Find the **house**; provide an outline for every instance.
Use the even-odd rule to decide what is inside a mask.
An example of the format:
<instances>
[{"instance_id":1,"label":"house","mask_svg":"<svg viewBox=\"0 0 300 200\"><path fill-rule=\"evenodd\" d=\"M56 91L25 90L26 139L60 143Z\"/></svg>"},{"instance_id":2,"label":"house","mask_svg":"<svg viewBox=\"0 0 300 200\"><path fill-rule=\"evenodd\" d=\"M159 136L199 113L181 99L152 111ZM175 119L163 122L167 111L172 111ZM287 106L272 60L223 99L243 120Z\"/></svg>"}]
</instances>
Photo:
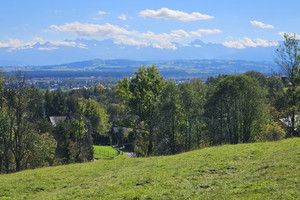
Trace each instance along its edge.
<instances>
[{"instance_id":1,"label":"house","mask_svg":"<svg viewBox=\"0 0 300 200\"><path fill-rule=\"evenodd\" d=\"M49 116L50 121L53 126L56 126L59 122L63 122L67 120L67 119L71 119L72 115L73 115L72 112L67 113L65 116Z\"/></svg>"},{"instance_id":2,"label":"house","mask_svg":"<svg viewBox=\"0 0 300 200\"><path fill-rule=\"evenodd\" d=\"M289 118L284 118L278 119L288 127L292 126L291 125L291 117L287 117ZM296 131L298 126L299 128L300 124L300 115L295 115L295 129Z\"/></svg>"},{"instance_id":3,"label":"house","mask_svg":"<svg viewBox=\"0 0 300 200\"><path fill-rule=\"evenodd\" d=\"M52 125L55 126L60 122L62 121L63 123L67 118L67 116L50 116L49 118Z\"/></svg>"}]
</instances>

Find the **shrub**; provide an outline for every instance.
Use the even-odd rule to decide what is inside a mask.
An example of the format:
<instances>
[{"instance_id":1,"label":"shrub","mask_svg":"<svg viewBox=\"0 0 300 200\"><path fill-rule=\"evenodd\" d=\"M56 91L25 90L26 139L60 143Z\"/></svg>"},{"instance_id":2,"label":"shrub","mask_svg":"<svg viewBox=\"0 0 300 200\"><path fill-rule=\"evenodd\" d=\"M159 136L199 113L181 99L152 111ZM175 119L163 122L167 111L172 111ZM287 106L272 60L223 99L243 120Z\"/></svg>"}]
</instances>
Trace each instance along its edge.
<instances>
[{"instance_id":1,"label":"shrub","mask_svg":"<svg viewBox=\"0 0 300 200\"><path fill-rule=\"evenodd\" d=\"M272 122L264 126L262 133L261 131L260 140L263 141L273 141L280 140L284 138L285 138L286 134L285 130L276 122Z\"/></svg>"}]
</instances>

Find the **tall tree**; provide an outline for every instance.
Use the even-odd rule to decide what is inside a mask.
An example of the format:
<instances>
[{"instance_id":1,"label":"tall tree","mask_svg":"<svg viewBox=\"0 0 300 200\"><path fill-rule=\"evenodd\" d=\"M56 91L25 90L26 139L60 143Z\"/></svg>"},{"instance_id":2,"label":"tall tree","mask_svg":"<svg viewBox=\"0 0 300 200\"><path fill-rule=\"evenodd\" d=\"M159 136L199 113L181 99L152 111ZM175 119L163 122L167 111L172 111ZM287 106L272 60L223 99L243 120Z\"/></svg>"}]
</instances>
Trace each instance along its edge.
<instances>
[{"instance_id":1,"label":"tall tree","mask_svg":"<svg viewBox=\"0 0 300 200\"><path fill-rule=\"evenodd\" d=\"M66 100L67 100L66 98L66 94L63 93L61 88L59 88L55 91L53 99L53 103L54 115L65 115L67 111Z\"/></svg>"},{"instance_id":2,"label":"tall tree","mask_svg":"<svg viewBox=\"0 0 300 200\"><path fill-rule=\"evenodd\" d=\"M298 111L297 104L298 101L299 103L299 94L297 94L297 87L299 86L300 82L300 43L299 39L296 38L296 34L291 34L285 33L284 36L285 40L283 44L280 45L278 49L276 49L275 54L276 52L276 57L275 62L279 65L283 72L287 77L289 81L290 85L289 84L287 93L290 98L289 101L289 109L288 118L290 117L291 119L290 136L296 136L295 125L296 112Z\"/></svg>"},{"instance_id":3,"label":"tall tree","mask_svg":"<svg viewBox=\"0 0 300 200\"><path fill-rule=\"evenodd\" d=\"M10 134L13 135L13 144L12 151L14 155L15 163L16 167L16 171L20 171L22 166L21 165L25 155L26 155L26 144L24 141L24 139L28 133L28 124L26 118L28 117L27 110L28 99L27 97L28 91L28 87L26 87L26 80L25 75L20 72L16 72L15 76L9 76L7 81L6 94L7 99L8 115L10 119Z\"/></svg>"},{"instance_id":4,"label":"tall tree","mask_svg":"<svg viewBox=\"0 0 300 200\"><path fill-rule=\"evenodd\" d=\"M210 91L211 91L207 101L205 115L206 116L208 136L211 144L233 143L234 144L241 142L245 143L255 140L256 135L261 123L264 121L265 106L265 102L264 92L256 80L244 75L240 75L236 76L232 75L228 75L227 77L219 80L217 84L211 86Z\"/></svg>"},{"instance_id":5,"label":"tall tree","mask_svg":"<svg viewBox=\"0 0 300 200\"><path fill-rule=\"evenodd\" d=\"M156 102L157 102L159 98L163 88L165 87L165 82L154 64L150 67L143 66L138 69L130 80L127 78L118 82L117 91L120 99L127 107L130 114L138 117L138 119L135 123L135 125L142 123L144 124L145 128L149 133L149 139L148 154L151 154L153 145L152 136L153 128L152 121Z\"/></svg>"},{"instance_id":6,"label":"tall tree","mask_svg":"<svg viewBox=\"0 0 300 200\"><path fill-rule=\"evenodd\" d=\"M53 92L50 91L49 88L45 91L44 97L45 101L45 114L48 119L49 117L50 116L54 115L53 97Z\"/></svg>"},{"instance_id":7,"label":"tall tree","mask_svg":"<svg viewBox=\"0 0 300 200\"><path fill-rule=\"evenodd\" d=\"M0 110L0 175L3 170L4 172L3 167L4 167L7 174L9 171L9 152L11 149L13 143L12 142L12 135L10 135L9 128L9 119L7 115Z\"/></svg>"},{"instance_id":8,"label":"tall tree","mask_svg":"<svg viewBox=\"0 0 300 200\"><path fill-rule=\"evenodd\" d=\"M87 120L86 121L86 126L89 134L93 137L94 143L100 143L99 139L104 135L108 132L111 125L112 124L108 123L109 117L106 112L104 108L102 108L98 102L92 99L88 99L86 103L86 107L85 114Z\"/></svg>"},{"instance_id":9,"label":"tall tree","mask_svg":"<svg viewBox=\"0 0 300 200\"><path fill-rule=\"evenodd\" d=\"M88 134L88 131L86 127L86 123L84 113L85 115L86 105L82 103L78 103L78 112L76 113L77 117L72 120L71 129L71 133L75 142L75 147L76 153L75 158L75 162L85 162L83 161L91 160L91 158L90 154L92 150L92 144L90 134Z\"/></svg>"},{"instance_id":10,"label":"tall tree","mask_svg":"<svg viewBox=\"0 0 300 200\"><path fill-rule=\"evenodd\" d=\"M164 89L160 98L159 102L157 103L154 127L155 133L155 154L173 154L178 153L184 150L186 141L183 139L188 137L187 135L183 135L182 132L184 126L186 122L183 109L180 92L176 85L174 81L170 81Z\"/></svg>"}]
</instances>

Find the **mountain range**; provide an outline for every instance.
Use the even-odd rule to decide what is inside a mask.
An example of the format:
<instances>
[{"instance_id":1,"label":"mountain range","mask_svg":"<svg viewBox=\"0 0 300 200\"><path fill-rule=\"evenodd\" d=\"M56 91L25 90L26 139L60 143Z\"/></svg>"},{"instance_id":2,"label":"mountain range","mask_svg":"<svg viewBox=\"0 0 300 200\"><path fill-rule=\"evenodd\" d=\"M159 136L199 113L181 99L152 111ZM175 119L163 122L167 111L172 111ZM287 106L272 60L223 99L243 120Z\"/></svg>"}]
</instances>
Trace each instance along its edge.
<instances>
[{"instance_id":1,"label":"mountain range","mask_svg":"<svg viewBox=\"0 0 300 200\"><path fill-rule=\"evenodd\" d=\"M274 61L274 52L277 47L253 47L241 49L229 48L221 44L211 43L205 43L200 40L195 40L187 45L176 44L177 49L161 49L150 46L145 47L143 46L138 47L136 46L122 44L118 44L112 39L108 39L100 41L96 40L79 39L75 40L64 40L65 45L58 45L54 46L50 42L42 43L37 43L30 47L17 49L12 50L8 48L0 48L0 66L27 66L32 65L36 66L49 65L58 65L58 64L75 62L85 60L99 59L108 60L116 59L139 60L155 61L180 60L210 59L221 60L235 60L258 61Z\"/></svg>"}]
</instances>

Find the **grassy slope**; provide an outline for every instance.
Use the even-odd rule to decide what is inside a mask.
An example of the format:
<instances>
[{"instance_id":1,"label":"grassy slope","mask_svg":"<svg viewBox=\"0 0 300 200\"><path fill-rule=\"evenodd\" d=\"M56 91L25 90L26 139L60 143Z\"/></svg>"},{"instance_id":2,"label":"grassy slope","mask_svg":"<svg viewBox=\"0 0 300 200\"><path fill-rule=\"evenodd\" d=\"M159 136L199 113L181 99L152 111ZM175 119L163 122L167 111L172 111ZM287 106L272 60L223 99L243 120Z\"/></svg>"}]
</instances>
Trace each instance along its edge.
<instances>
[{"instance_id":1,"label":"grassy slope","mask_svg":"<svg viewBox=\"0 0 300 200\"><path fill-rule=\"evenodd\" d=\"M102 199L190 199L295 199L300 198L300 137L277 142L231 145L208 148L178 155L163 157L139 158L107 160L90 163L78 164L29 170L18 173L0 176L0 198L7 198L18 199L22 198L31 199L85 199L89 198Z\"/></svg>"}]
</instances>

